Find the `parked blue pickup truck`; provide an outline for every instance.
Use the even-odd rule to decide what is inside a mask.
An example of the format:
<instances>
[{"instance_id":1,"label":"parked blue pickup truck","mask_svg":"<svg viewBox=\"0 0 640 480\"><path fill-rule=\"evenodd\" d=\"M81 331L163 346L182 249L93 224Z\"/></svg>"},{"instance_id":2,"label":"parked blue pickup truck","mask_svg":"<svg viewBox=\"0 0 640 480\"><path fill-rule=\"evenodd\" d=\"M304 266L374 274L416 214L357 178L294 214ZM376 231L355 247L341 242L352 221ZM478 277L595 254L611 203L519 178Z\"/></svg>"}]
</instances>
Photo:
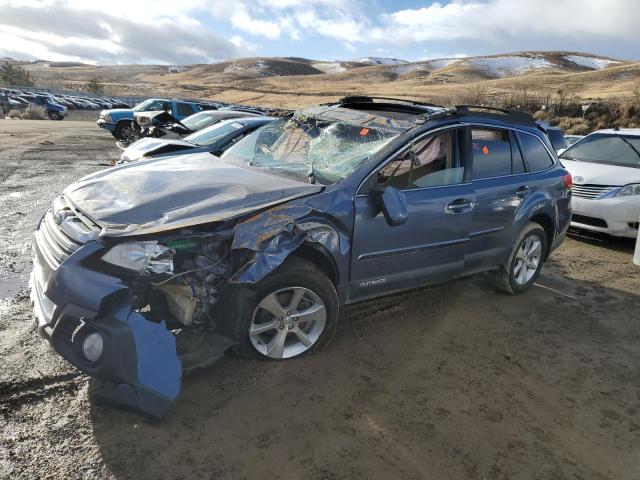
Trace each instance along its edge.
<instances>
[{"instance_id":1,"label":"parked blue pickup truck","mask_svg":"<svg viewBox=\"0 0 640 480\"><path fill-rule=\"evenodd\" d=\"M133 109L113 109L101 111L97 122L98 126L111 132L115 138L121 140L133 136L134 132L134 112L159 111L167 111L179 120L198 112L202 110L203 106L198 103L174 99L170 100L166 99L147 99L134 107Z\"/></svg>"},{"instance_id":2,"label":"parked blue pickup truck","mask_svg":"<svg viewBox=\"0 0 640 480\"><path fill-rule=\"evenodd\" d=\"M33 104L44 107L46 115L52 120L62 120L66 117L68 113L67 108L59 104L55 103L53 98L45 95L33 95Z\"/></svg>"}]
</instances>

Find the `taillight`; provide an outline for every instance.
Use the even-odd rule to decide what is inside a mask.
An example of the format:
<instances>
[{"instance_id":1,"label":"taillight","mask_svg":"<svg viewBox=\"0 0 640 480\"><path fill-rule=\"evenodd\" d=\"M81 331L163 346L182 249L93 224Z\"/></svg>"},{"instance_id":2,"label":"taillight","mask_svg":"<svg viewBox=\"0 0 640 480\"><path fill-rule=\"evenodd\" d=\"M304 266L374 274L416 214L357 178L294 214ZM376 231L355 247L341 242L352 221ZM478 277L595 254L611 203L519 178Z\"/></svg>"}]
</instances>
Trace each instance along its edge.
<instances>
[{"instance_id":1,"label":"taillight","mask_svg":"<svg viewBox=\"0 0 640 480\"><path fill-rule=\"evenodd\" d=\"M569 173L566 173L563 177L563 181L566 188L570 190L572 189L573 182L572 177L573 176Z\"/></svg>"}]
</instances>

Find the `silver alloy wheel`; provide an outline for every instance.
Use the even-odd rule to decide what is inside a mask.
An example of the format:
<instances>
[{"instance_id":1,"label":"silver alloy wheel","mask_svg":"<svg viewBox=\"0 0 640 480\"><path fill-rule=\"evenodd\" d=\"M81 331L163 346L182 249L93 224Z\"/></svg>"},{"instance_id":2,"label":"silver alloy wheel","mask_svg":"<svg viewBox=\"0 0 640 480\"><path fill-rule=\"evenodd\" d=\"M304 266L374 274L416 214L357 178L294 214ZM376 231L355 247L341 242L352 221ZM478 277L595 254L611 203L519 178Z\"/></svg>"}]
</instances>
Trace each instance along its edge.
<instances>
[{"instance_id":1,"label":"silver alloy wheel","mask_svg":"<svg viewBox=\"0 0 640 480\"><path fill-rule=\"evenodd\" d=\"M324 303L320 297L312 291L303 287L288 287L269 294L262 299L254 311L249 331L249 338L254 348L262 354L268 357L278 359L290 358L305 352L316 343L325 329L327 313Z\"/></svg>"},{"instance_id":2,"label":"silver alloy wheel","mask_svg":"<svg viewBox=\"0 0 640 480\"><path fill-rule=\"evenodd\" d=\"M535 274L542 257L542 243L540 239L537 235L531 235L524 240L517 252L513 270L515 282L520 285L524 285L528 283Z\"/></svg>"}]
</instances>

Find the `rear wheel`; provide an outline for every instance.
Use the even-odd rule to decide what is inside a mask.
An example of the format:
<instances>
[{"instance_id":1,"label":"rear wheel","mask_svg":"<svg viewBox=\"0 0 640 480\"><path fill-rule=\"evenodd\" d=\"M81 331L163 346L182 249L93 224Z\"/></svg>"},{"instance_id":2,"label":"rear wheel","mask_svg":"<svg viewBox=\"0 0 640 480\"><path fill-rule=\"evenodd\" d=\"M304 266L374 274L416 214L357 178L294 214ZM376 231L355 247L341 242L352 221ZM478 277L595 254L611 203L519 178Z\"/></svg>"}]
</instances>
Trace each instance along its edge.
<instances>
[{"instance_id":1,"label":"rear wheel","mask_svg":"<svg viewBox=\"0 0 640 480\"><path fill-rule=\"evenodd\" d=\"M493 272L493 279L497 288L505 293L514 294L521 293L529 289L537 277L543 265L547 249L547 240L545 230L538 224L530 221L519 235L507 260L497 271Z\"/></svg>"},{"instance_id":2,"label":"rear wheel","mask_svg":"<svg viewBox=\"0 0 640 480\"><path fill-rule=\"evenodd\" d=\"M337 326L338 316L338 298L334 286L326 275L312 263L303 259L293 257L289 259L279 268L256 284L254 288L240 287L227 292L228 297L221 302L225 305L220 315L219 327L222 333L236 342L234 349L238 354L269 360L281 360L303 356L318 350L328 343Z\"/></svg>"}]
</instances>

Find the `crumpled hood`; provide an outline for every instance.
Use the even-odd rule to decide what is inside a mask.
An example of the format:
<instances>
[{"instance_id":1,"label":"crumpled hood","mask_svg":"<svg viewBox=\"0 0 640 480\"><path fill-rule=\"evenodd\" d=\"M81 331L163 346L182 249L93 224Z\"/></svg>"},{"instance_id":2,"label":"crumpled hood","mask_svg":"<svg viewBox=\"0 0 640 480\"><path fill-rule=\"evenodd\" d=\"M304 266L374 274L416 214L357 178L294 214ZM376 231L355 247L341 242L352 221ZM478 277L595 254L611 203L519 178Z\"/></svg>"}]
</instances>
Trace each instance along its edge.
<instances>
[{"instance_id":1,"label":"crumpled hood","mask_svg":"<svg viewBox=\"0 0 640 480\"><path fill-rule=\"evenodd\" d=\"M562 164L571 174L575 184L590 184L612 186L621 186L633 183L640 183L640 168L628 167L588 162L575 161L561 158L560 160Z\"/></svg>"},{"instance_id":2,"label":"crumpled hood","mask_svg":"<svg viewBox=\"0 0 640 480\"><path fill-rule=\"evenodd\" d=\"M65 189L64 196L76 208L96 222L102 229L101 236L121 236L145 234L231 219L247 213L321 191L323 187L271 175L230 164L207 153L196 153L178 157L164 157L128 164L98 172L83 178Z\"/></svg>"},{"instance_id":3,"label":"crumpled hood","mask_svg":"<svg viewBox=\"0 0 640 480\"><path fill-rule=\"evenodd\" d=\"M174 139L161 139L148 137L144 137L128 146L123 152L120 158L125 161L131 161L139 159L146 155L148 156L152 156L154 152L169 151L175 151L193 148L198 146L182 140Z\"/></svg>"}]
</instances>

